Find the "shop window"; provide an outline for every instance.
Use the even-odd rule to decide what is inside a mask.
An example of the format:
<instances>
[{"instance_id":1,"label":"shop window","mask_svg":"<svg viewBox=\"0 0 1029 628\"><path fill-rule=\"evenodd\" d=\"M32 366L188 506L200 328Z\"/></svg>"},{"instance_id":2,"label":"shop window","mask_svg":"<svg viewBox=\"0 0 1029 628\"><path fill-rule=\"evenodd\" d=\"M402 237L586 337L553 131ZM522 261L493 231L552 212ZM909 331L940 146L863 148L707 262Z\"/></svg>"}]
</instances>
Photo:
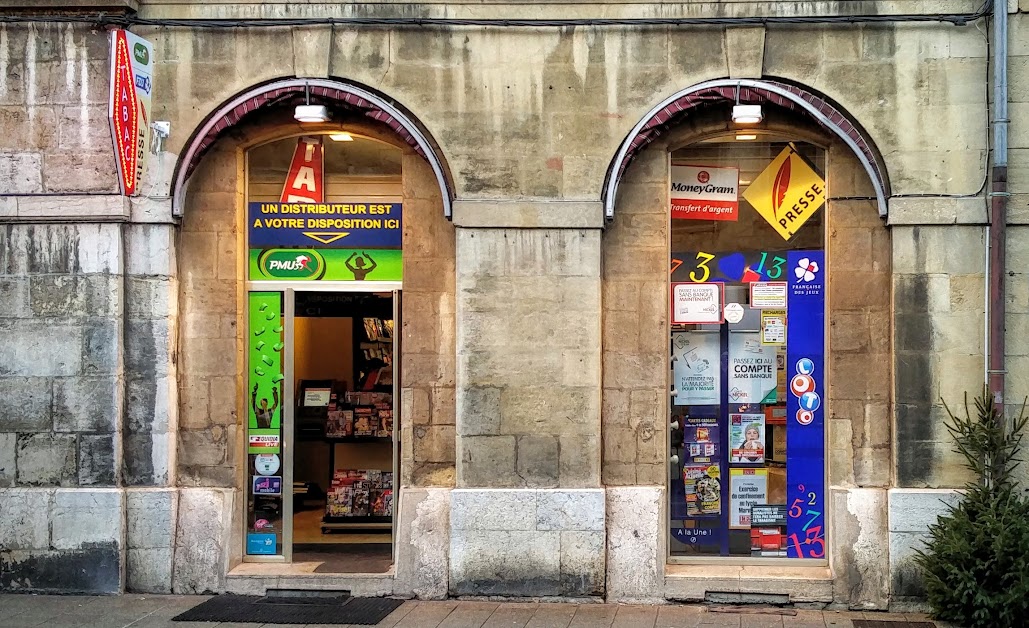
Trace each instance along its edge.
<instances>
[{"instance_id":1,"label":"shop window","mask_svg":"<svg viewBox=\"0 0 1029 628\"><path fill-rule=\"evenodd\" d=\"M670 558L725 557L826 559L825 402L825 300L827 283L825 245L825 153L819 146L778 136L758 135L746 142L733 137L711 139L671 153L671 258L670 262L672 387L670 410L669 474Z\"/></svg>"}]
</instances>

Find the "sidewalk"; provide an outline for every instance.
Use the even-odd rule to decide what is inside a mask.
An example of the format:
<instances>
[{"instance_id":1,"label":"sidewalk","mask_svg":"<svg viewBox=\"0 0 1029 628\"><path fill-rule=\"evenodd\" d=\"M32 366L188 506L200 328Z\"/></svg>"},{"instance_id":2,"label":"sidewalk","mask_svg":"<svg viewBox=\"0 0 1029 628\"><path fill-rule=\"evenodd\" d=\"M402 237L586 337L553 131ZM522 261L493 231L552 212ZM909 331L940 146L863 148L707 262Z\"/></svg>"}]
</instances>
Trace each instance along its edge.
<instances>
[{"instance_id":1,"label":"sidewalk","mask_svg":"<svg viewBox=\"0 0 1029 628\"><path fill-rule=\"evenodd\" d=\"M378 628L689 628L704 626L747 628L854 628L853 620L867 619L890 623L879 624L878 628L912 628L905 622L929 622L925 615L749 608L736 612L730 608L694 605L638 606L621 605L453 601L427 602L409 600L379 624ZM0 625L4 628L27 628L39 626L50 628L276 628L273 624L172 622L171 618L208 598L201 596L168 596L128 595L103 597L18 595L0 595ZM322 628L312 624L306 628Z\"/></svg>"}]
</instances>

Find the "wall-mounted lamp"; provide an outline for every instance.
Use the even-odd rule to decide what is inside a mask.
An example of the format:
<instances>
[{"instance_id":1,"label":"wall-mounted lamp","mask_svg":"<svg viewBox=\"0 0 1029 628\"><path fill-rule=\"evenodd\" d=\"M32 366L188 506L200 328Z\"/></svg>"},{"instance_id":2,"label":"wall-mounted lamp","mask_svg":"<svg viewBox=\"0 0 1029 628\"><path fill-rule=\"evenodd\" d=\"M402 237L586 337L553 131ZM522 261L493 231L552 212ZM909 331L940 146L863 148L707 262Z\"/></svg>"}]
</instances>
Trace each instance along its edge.
<instances>
[{"instance_id":1,"label":"wall-mounted lamp","mask_svg":"<svg viewBox=\"0 0 1029 628\"><path fill-rule=\"evenodd\" d=\"M756 139L757 135L752 133L742 134L737 133L734 138L738 141L751 141Z\"/></svg>"},{"instance_id":2,"label":"wall-mounted lamp","mask_svg":"<svg viewBox=\"0 0 1029 628\"><path fill-rule=\"evenodd\" d=\"M735 124L759 124L763 119L763 114L761 104L734 104L732 111L732 119Z\"/></svg>"},{"instance_id":3,"label":"wall-mounted lamp","mask_svg":"<svg viewBox=\"0 0 1029 628\"><path fill-rule=\"evenodd\" d=\"M322 123L330 120L330 115L327 109L324 105L310 105L310 98L309 85L305 84L305 104L296 106L294 117L298 122L305 123Z\"/></svg>"},{"instance_id":4,"label":"wall-mounted lamp","mask_svg":"<svg viewBox=\"0 0 1029 628\"><path fill-rule=\"evenodd\" d=\"M335 132L329 134L330 139L334 141L341 142L350 142L355 140L350 133L346 132Z\"/></svg>"}]
</instances>

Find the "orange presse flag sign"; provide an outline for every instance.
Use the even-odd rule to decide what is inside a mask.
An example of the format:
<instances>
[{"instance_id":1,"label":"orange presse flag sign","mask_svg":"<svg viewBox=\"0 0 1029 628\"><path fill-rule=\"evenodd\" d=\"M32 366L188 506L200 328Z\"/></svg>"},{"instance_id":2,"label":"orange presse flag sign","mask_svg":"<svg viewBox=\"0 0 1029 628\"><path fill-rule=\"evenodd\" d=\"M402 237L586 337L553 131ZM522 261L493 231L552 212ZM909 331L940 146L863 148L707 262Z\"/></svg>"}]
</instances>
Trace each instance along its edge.
<instances>
[{"instance_id":1,"label":"orange presse flag sign","mask_svg":"<svg viewBox=\"0 0 1029 628\"><path fill-rule=\"evenodd\" d=\"M786 147L742 194L744 198L776 231L785 240L789 240L825 202L825 181L790 147Z\"/></svg>"}]
</instances>

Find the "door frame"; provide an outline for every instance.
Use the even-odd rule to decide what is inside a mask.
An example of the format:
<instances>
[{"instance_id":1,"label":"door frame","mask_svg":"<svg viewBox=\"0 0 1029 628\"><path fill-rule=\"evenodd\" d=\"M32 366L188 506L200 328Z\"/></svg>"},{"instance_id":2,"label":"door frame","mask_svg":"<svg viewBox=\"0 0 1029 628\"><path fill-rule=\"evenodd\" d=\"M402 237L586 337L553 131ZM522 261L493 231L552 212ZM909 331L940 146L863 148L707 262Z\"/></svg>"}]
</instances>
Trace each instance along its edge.
<instances>
[{"instance_id":1,"label":"door frame","mask_svg":"<svg viewBox=\"0 0 1029 628\"><path fill-rule=\"evenodd\" d=\"M391 555L395 563L397 548L397 519L399 499L400 459L400 427L402 419L399 412L400 373L402 321L402 282L369 282L365 281L322 283L306 281L246 281L245 294L253 292L280 292L283 300L283 350L282 367L284 378L281 406L282 418L281 456L282 472L282 553L277 555L247 555L246 550L246 538L249 531L248 514L245 509L242 517L243 533L242 562L257 563L293 563L293 518L294 514L292 489L294 477L295 379L295 301L297 292L378 293L390 292L393 300L394 330L393 341L393 424L392 443L393 495L391 537ZM246 481L250 474L248 449L244 448L247 469L244 475L244 489L247 499L242 500L244 509L248 508L249 496ZM249 378L249 364L244 364L244 377ZM248 391L250 383L248 378L243 389ZM243 334L250 333L246 327ZM325 574L332 577L340 574Z\"/></svg>"}]
</instances>

